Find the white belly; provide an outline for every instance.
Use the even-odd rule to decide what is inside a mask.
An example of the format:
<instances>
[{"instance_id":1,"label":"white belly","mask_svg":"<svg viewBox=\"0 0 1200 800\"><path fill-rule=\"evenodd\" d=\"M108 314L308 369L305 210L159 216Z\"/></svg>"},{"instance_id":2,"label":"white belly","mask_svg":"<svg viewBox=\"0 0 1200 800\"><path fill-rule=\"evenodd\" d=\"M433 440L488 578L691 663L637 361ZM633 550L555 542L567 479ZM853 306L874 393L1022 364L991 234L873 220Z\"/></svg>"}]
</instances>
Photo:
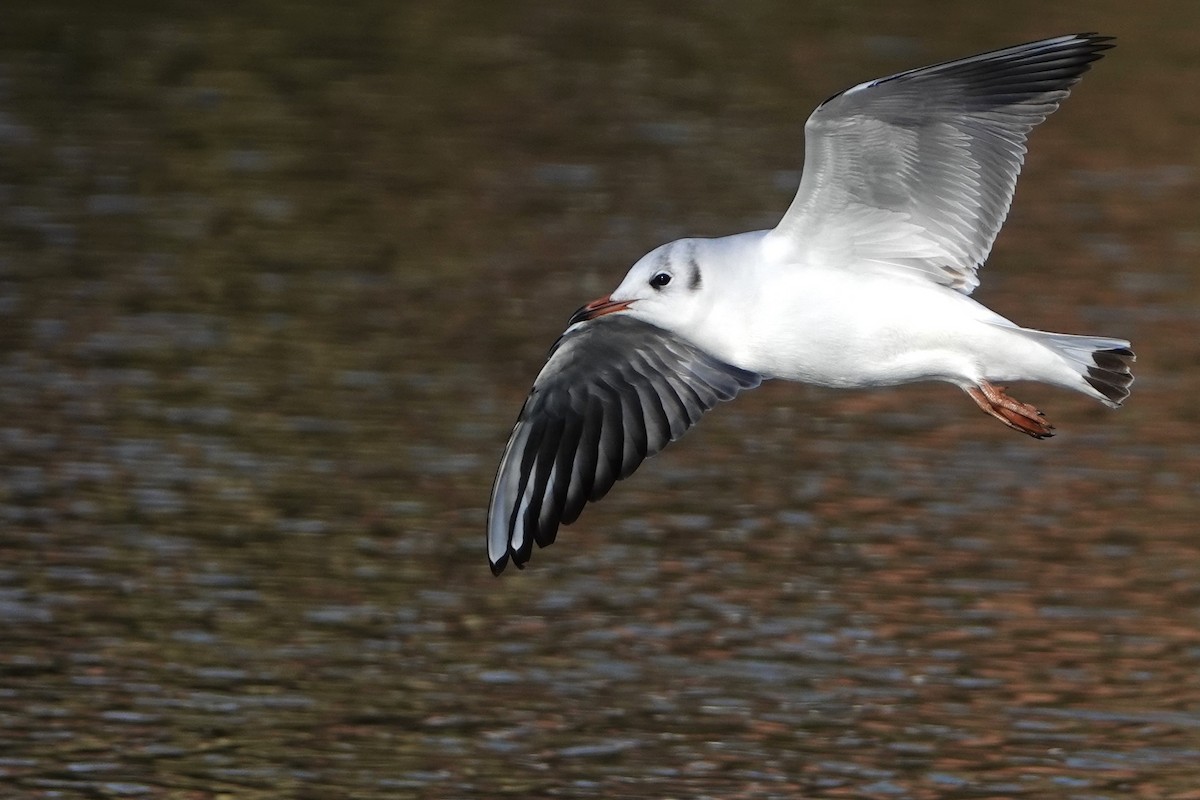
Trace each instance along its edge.
<instances>
[{"instance_id":1,"label":"white belly","mask_svg":"<svg viewBox=\"0 0 1200 800\"><path fill-rule=\"evenodd\" d=\"M782 278L760 298L757 312L747 321L749 334L744 366L768 376L834 387L871 387L927 380L945 380L966 387L985 377L1001 380L1034 376L1016 374L1030 371L1030 359L1041 361L1046 350L1019 333L1012 324L959 292L922 281L879 277L848 271L799 270Z\"/></svg>"}]
</instances>

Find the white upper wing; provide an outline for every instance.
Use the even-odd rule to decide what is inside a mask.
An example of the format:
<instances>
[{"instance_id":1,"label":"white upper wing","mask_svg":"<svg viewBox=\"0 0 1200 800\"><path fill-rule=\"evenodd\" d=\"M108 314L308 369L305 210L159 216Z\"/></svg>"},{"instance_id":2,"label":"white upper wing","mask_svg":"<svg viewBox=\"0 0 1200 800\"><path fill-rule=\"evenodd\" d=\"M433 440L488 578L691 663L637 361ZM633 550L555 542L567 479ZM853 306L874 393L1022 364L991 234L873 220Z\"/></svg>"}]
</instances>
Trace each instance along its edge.
<instances>
[{"instance_id":1,"label":"white upper wing","mask_svg":"<svg viewBox=\"0 0 1200 800\"><path fill-rule=\"evenodd\" d=\"M1080 33L1048 39L910 71L855 86L820 105L807 121L805 163L798 193L781 222L768 236L771 248L853 267L895 269L917 274L969 294L978 284L977 269L983 263L1007 214L1031 129L1055 110L1081 75L1111 46L1109 37Z\"/></svg>"}]
</instances>

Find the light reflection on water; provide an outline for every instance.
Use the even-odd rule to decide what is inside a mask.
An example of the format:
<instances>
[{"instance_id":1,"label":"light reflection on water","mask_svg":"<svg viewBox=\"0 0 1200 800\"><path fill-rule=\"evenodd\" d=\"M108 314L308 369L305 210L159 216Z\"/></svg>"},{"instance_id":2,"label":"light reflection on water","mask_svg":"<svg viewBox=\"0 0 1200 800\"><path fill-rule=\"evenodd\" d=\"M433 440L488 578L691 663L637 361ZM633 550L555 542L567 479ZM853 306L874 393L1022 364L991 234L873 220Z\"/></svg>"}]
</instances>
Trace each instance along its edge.
<instances>
[{"instance_id":1,"label":"light reflection on water","mask_svg":"<svg viewBox=\"0 0 1200 800\"><path fill-rule=\"evenodd\" d=\"M726 233L773 222L791 192L803 113L835 88L886 70L1047 34L1041 6L974 35L971 19L899 5L872 21L746 5L733 25L716 6L679 15L639 8L494 10L466 3L319 20L300 14L169 23L134 13L94 23L106 36L72 38L54 15L15 14L0 53L0 315L0 787L25 797L621 796L626 797L1186 797L1200 778L1200 546L1195 527L1199 486L1195 168L1178 142L1196 139L1189 104L1196 25L1150 33L1145 19L1190 20L1192 6L1094 14L1087 24L1124 39L1033 143L1032 165L983 286L984 300L1028 325L1130 336L1142 354L1133 401L1117 414L1051 390L1033 390L1063 433L1037 444L997 429L945 387L846 395L772 384L722 409L567 529L522 572L491 578L482 551L483 507L498 450L547 346L578 302L606 290L641 252L673 235ZM1154 117L1143 114L1147 80L1158 86Z\"/></svg>"}]
</instances>

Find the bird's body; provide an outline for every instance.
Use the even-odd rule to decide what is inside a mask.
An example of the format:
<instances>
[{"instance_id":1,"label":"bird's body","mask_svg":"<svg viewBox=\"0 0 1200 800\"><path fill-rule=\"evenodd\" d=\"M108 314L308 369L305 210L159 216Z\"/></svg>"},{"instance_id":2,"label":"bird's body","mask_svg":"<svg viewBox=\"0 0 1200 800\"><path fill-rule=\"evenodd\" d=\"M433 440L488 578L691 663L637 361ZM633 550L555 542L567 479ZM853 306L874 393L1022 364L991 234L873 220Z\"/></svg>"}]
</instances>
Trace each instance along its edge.
<instances>
[{"instance_id":1,"label":"bird's body","mask_svg":"<svg viewBox=\"0 0 1200 800\"><path fill-rule=\"evenodd\" d=\"M810 261L800 264L789 263L790 254L772 250L768 230L710 239L685 239L670 243L646 256L658 266L685 271L694 260L719 303L698 304L692 317L678 322L675 330L719 359L762 376L837 388L869 388L932 380L949 382L966 389L984 379L998 381L1033 380L1083 392L1104 400L1054 348L1055 335L1021 328L963 293L913 276L900 276L884 271L849 271L840 265ZM622 313L655 324L634 304ZM1107 347L1128 346L1121 340L1110 340Z\"/></svg>"},{"instance_id":2,"label":"bird's body","mask_svg":"<svg viewBox=\"0 0 1200 800\"><path fill-rule=\"evenodd\" d=\"M866 388L933 380L957 385L986 413L1035 438L1049 437L1053 430L1036 408L1010 398L998 383L1030 380L1078 391L1115 407L1128 395L1133 354L1125 340L1044 332L1020 327L969 297L1009 207L1029 131L1057 107L1072 85L1109 44L1103 37L1082 33L1035 42L860 84L822 103L807 122L805 166L797 196L777 228L712 239L683 239L658 247L637 262L614 292L579 309L538 376L502 458L489 508L488 539L492 571L499 573L510 557L522 566L533 546L552 542L560 523L572 523L587 502L597 500L648 457L681 435L711 406L771 378L838 388Z\"/></svg>"}]
</instances>

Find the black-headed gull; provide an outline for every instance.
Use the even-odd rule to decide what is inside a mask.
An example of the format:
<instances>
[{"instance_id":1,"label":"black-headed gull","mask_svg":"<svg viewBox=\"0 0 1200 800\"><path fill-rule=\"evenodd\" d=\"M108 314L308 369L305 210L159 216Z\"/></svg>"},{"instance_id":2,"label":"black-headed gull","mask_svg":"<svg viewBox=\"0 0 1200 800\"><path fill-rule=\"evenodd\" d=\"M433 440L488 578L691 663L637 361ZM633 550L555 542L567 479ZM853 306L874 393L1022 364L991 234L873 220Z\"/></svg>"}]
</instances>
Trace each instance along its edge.
<instances>
[{"instance_id":1,"label":"black-headed gull","mask_svg":"<svg viewBox=\"0 0 1200 800\"><path fill-rule=\"evenodd\" d=\"M685 431L714 405L771 377L845 389L936 380L959 386L984 412L1037 439L1052 435L1052 427L1036 408L1009 397L1000 382L1027 380L1073 389L1116 408L1128 396L1134 355L1126 340L1043 332L1019 327L968 297L1009 208L1030 130L1055 110L1084 72L1112 46L1110 37L1080 34L1056 37L901 73L855 86L821 103L805 125L805 163L797 195L777 228L712 239L688 238L663 245L638 261L613 293L581 307L551 350L515 425L499 466L490 501L487 537L491 569L498 574L510 558L521 567L537 545L551 544L559 528Z\"/></svg>"}]
</instances>

